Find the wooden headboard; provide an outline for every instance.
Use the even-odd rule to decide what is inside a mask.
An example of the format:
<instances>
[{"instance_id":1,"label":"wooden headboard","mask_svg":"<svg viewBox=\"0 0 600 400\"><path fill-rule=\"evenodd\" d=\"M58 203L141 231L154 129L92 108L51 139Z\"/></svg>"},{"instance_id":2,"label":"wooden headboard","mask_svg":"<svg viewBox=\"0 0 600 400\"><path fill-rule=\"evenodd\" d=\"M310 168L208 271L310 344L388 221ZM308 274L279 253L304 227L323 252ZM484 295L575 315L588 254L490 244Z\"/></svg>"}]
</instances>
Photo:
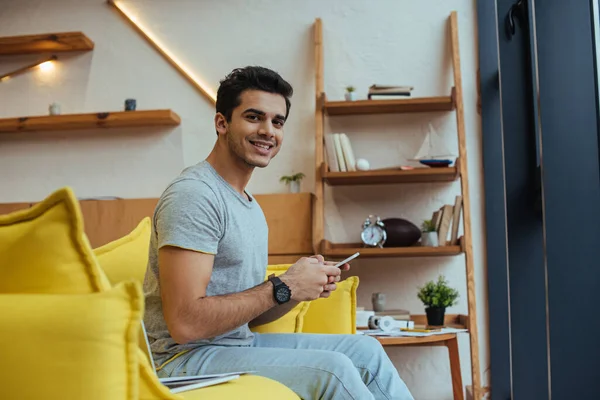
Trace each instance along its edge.
<instances>
[{"instance_id":1,"label":"wooden headboard","mask_svg":"<svg viewBox=\"0 0 600 400\"><path fill-rule=\"evenodd\" d=\"M301 256L313 254L312 245L312 193L307 193L272 194L255 195L266 217L269 228L269 264L294 262ZM98 247L117 239L129 233L146 216L152 217L158 198L144 198L142 199L80 200L80 205L84 220L85 231L93 248ZM0 203L0 215L33 206L36 203Z\"/></svg>"}]
</instances>

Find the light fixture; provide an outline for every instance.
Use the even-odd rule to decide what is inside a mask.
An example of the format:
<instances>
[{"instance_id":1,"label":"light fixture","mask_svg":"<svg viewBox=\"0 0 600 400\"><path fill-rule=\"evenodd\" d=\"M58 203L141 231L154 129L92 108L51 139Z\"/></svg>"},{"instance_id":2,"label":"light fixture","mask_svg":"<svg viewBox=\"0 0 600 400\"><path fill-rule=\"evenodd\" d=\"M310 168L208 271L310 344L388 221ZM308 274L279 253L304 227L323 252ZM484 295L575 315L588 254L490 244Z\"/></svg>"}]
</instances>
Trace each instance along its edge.
<instances>
[{"instance_id":1,"label":"light fixture","mask_svg":"<svg viewBox=\"0 0 600 400\"><path fill-rule=\"evenodd\" d=\"M212 102L216 104L216 95L213 90L211 90L209 86L194 74L194 72L187 67L170 51L166 47L144 24L140 22L138 18L121 1L107 0L107 2L120 12L120 13L164 58L198 90Z\"/></svg>"},{"instance_id":2,"label":"light fixture","mask_svg":"<svg viewBox=\"0 0 600 400\"><path fill-rule=\"evenodd\" d=\"M39 65L40 70L46 72L50 71L54 69L54 65L53 61L49 60L47 61L45 61L40 64Z\"/></svg>"},{"instance_id":3,"label":"light fixture","mask_svg":"<svg viewBox=\"0 0 600 400\"><path fill-rule=\"evenodd\" d=\"M54 68L53 61L58 59L55 55L50 57L18 69L5 74L0 76L0 82L3 82L14 76L25 72L38 66L44 71L50 70Z\"/></svg>"}]
</instances>

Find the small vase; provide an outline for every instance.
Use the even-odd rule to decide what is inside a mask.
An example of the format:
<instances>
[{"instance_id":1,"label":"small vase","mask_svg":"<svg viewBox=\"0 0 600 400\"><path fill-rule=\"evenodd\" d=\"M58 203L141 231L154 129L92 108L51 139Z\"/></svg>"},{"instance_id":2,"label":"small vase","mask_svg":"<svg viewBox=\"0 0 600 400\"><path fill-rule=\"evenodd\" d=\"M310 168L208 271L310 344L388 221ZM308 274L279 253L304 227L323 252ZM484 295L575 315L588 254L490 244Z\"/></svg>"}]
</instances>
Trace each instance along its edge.
<instances>
[{"instance_id":1,"label":"small vase","mask_svg":"<svg viewBox=\"0 0 600 400\"><path fill-rule=\"evenodd\" d=\"M445 307L426 307L427 322L428 326L444 326Z\"/></svg>"},{"instance_id":2,"label":"small vase","mask_svg":"<svg viewBox=\"0 0 600 400\"><path fill-rule=\"evenodd\" d=\"M346 92L345 95L345 99L348 101L354 101L356 99L356 95L355 92Z\"/></svg>"},{"instance_id":3,"label":"small vase","mask_svg":"<svg viewBox=\"0 0 600 400\"><path fill-rule=\"evenodd\" d=\"M435 232L422 232L422 235L421 240L422 246L433 247L438 247L439 243L438 242L438 236L437 232L433 231Z\"/></svg>"},{"instance_id":4,"label":"small vase","mask_svg":"<svg viewBox=\"0 0 600 400\"><path fill-rule=\"evenodd\" d=\"M373 293L372 296L372 302L373 310L376 312L380 312L385 310L386 298L385 294L383 293Z\"/></svg>"},{"instance_id":5,"label":"small vase","mask_svg":"<svg viewBox=\"0 0 600 400\"><path fill-rule=\"evenodd\" d=\"M300 182L298 181L291 181L290 184L290 192L293 193L299 193L300 191Z\"/></svg>"},{"instance_id":6,"label":"small vase","mask_svg":"<svg viewBox=\"0 0 600 400\"><path fill-rule=\"evenodd\" d=\"M56 103L53 103L49 105L49 114L52 115L60 115L61 113L61 108L60 104Z\"/></svg>"}]
</instances>

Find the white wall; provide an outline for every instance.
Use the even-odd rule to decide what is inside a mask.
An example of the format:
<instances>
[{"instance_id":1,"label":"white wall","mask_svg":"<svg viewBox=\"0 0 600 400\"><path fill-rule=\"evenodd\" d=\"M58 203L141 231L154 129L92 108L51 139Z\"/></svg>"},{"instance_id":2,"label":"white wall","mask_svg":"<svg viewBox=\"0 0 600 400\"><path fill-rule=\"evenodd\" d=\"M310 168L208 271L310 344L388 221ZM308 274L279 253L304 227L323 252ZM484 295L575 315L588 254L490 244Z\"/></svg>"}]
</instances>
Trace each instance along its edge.
<instances>
[{"instance_id":1,"label":"white wall","mask_svg":"<svg viewBox=\"0 0 600 400\"><path fill-rule=\"evenodd\" d=\"M325 89L330 99L342 99L345 85L355 85L362 98L371 83L415 85L414 96L447 95L452 84L452 76L447 18L452 10L458 11L472 212L473 243L477 286L480 356L483 384L488 383L487 321L480 121L476 111L477 42L475 0L303 1L282 0L242 1L151 0L125 2L162 41L216 91L219 80L234 67L256 64L270 67L280 72L296 88L282 152L266 169L257 171L249 187L255 194L287 191L277 180L281 175L301 171L308 175L302 189L314 190L314 118L315 76L312 28L316 16L323 19L325 74ZM172 108L182 117L182 124L174 129L154 129L8 134L0 138L0 202L36 201L41 199L60 186L71 185L78 196L158 197L167 183L184 167L203 159L214 145L215 135L212 125L214 106L198 93L103 0L5 0L0 17L0 36L36 33L82 30L96 43L95 51L78 55L62 56L52 73L33 71L0 84L0 117L46 114L49 102L61 102L64 113L121 110L124 98L136 97L139 109ZM418 224L443 204L452 204L460 189L459 183L327 188L326 237L334 241L357 241L362 220L369 214L406 218ZM431 121L452 151L457 151L455 114L434 114L330 118L329 131L348 132L357 156L369 159L374 167L396 165L413 156L419 146L425 125ZM461 292L460 303L447 312L467 314L464 257L453 258L356 260L352 273L360 275L359 305L369 307L372 291L387 292L390 308L408 308L413 313L425 313L416 296L417 286L443 272ZM390 355L417 399L452 399L448 359L445 348L387 348ZM461 334L460 343L464 385L470 384L469 336ZM36 56L0 57L0 73L32 60Z\"/></svg>"}]
</instances>

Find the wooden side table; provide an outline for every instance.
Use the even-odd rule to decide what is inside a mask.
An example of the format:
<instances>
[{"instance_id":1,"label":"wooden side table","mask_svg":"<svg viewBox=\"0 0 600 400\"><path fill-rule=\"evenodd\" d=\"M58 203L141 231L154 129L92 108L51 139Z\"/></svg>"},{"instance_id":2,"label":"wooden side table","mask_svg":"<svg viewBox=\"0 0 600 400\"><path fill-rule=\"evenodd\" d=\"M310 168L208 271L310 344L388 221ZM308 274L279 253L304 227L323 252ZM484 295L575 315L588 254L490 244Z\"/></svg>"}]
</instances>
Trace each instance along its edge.
<instances>
[{"instance_id":1,"label":"wooden side table","mask_svg":"<svg viewBox=\"0 0 600 400\"><path fill-rule=\"evenodd\" d=\"M457 333L447 333L449 334L434 335L423 337L376 337L383 346L444 346L448 347L452 384L453 396L454 400L464 400L463 388L458 347Z\"/></svg>"}]
</instances>

